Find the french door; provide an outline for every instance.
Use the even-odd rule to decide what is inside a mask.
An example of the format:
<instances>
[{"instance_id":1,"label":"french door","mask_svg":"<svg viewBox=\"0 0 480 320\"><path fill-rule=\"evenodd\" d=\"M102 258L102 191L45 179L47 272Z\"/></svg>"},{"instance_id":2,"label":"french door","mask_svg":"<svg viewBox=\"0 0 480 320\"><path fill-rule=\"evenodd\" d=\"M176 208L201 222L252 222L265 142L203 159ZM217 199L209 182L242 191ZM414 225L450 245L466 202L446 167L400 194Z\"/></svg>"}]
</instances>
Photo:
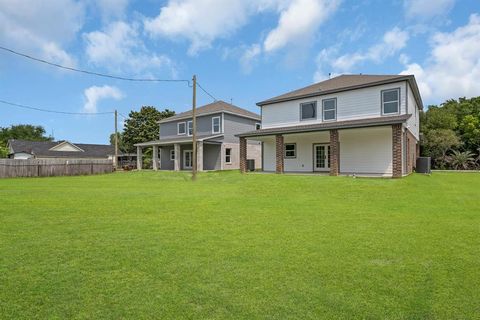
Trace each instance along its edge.
<instances>
[{"instance_id":1,"label":"french door","mask_svg":"<svg viewBox=\"0 0 480 320\"><path fill-rule=\"evenodd\" d=\"M184 169L192 169L193 163L193 154L192 150L184 150L183 155L183 159Z\"/></svg>"},{"instance_id":2,"label":"french door","mask_svg":"<svg viewBox=\"0 0 480 320\"><path fill-rule=\"evenodd\" d=\"M314 151L313 149L314 154L313 161L314 161L313 165L314 171L328 171L330 167L330 159L329 155L330 151L330 145L326 144L314 144Z\"/></svg>"}]
</instances>

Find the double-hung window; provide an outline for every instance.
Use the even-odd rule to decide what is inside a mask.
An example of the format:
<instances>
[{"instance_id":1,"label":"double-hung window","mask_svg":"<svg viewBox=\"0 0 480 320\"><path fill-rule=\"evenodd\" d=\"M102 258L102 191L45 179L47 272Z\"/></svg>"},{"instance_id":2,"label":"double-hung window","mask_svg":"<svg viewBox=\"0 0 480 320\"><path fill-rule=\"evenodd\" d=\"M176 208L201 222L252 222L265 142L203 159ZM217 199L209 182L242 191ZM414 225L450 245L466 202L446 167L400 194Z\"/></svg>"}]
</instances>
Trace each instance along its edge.
<instances>
[{"instance_id":1,"label":"double-hung window","mask_svg":"<svg viewBox=\"0 0 480 320\"><path fill-rule=\"evenodd\" d=\"M317 107L316 102L306 102L308 103L304 103L300 104L300 120L309 120L316 119L317 117Z\"/></svg>"},{"instance_id":2,"label":"double-hung window","mask_svg":"<svg viewBox=\"0 0 480 320\"><path fill-rule=\"evenodd\" d=\"M296 156L296 144L294 143L286 143L284 146L284 154L285 158L295 158Z\"/></svg>"},{"instance_id":3,"label":"double-hung window","mask_svg":"<svg viewBox=\"0 0 480 320\"><path fill-rule=\"evenodd\" d=\"M213 117L212 120L212 133L220 133L221 131L220 121L220 117Z\"/></svg>"},{"instance_id":4,"label":"double-hung window","mask_svg":"<svg viewBox=\"0 0 480 320\"><path fill-rule=\"evenodd\" d=\"M255 130L260 130L261 128L261 123L256 123L255 126Z\"/></svg>"},{"instance_id":5,"label":"double-hung window","mask_svg":"<svg viewBox=\"0 0 480 320\"><path fill-rule=\"evenodd\" d=\"M182 135L186 133L186 123L184 122L181 122L177 123L177 133L178 135Z\"/></svg>"},{"instance_id":6,"label":"double-hung window","mask_svg":"<svg viewBox=\"0 0 480 320\"><path fill-rule=\"evenodd\" d=\"M232 149L230 148L226 148L225 151L225 163L227 164L231 164L231 153Z\"/></svg>"},{"instance_id":7,"label":"double-hung window","mask_svg":"<svg viewBox=\"0 0 480 320\"><path fill-rule=\"evenodd\" d=\"M175 151L176 150L172 149L170 151L170 160L173 161L175 160Z\"/></svg>"},{"instance_id":8,"label":"double-hung window","mask_svg":"<svg viewBox=\"0 0 480 320\"><path fill-rule=\"evenodd\" d=\"M400 90L401 89L398 88L394 89L384 90L381 92L382 108L382 113L383 115L394 114L398 114L400 109Z\"/></svg>"},{"instance_id":9,"label":"double-hung window","mask_svg":"<svg viewBox=\"0 0 480 320\"><path fill-rule=\"evenodd\" d=\"M326 121L331 121L336 120L336 116L337 102L336 98L331 98L333 99L326 99L322 101L323 107L323 120Z\"/></svg>"},{"instance_id":10,"label":"double-hung window","mask_svg":"<svg viewBox=\"0 0 480 320\"><path fill-rule=\"evenodd\" d=\"M193 133L193 123L192 121L188 121L187 124L187 128L188 126L187 130L188 136L191 136Z\"/></svg>"}]
</instances>

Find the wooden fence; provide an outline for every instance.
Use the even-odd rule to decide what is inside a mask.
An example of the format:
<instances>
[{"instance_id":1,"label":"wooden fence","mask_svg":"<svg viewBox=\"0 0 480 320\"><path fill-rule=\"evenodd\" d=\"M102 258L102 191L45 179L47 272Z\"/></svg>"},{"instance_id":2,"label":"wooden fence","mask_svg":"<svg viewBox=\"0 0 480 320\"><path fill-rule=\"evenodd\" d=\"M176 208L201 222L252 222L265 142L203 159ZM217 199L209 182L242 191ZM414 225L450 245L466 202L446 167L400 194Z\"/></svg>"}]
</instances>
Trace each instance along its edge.
<instances>
[{"instance_id":1,"label":"wooden fence","mask_svg":"<svg viewBox=\"0 0 480 320\"><path fill-rule=\"evenodd\" d=\"M82 160L78 159L72 160L42 159L43 160L35 159L24 160L10 159L0 159L0 178L27 177L38 177L61 176L86 175L109 173L113 172L113 164L111 160L92 160L88 159Z\"/></svg>"}]
</instances>

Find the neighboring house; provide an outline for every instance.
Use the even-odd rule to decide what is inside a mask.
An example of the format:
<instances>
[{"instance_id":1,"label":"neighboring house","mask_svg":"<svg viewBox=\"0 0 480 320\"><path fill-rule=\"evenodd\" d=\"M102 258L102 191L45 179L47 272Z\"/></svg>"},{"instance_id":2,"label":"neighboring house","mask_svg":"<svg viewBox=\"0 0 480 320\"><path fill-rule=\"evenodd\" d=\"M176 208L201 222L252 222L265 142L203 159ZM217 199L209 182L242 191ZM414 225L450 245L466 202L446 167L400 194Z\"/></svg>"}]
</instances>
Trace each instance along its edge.
<instances>
[{"instance_id":1,"label":"neighboring house","mask_svg":"<svg viewBox=\"0 0 480 320\"><path fill-rule=\"evenodd\" d=\"M262 109L262 129L239 134L241 147L241 171L245 170L247 153L243 147L250 140L263 142L263 170L278 172L327 172L332 175L347 174L374 176L400 177L411 173L414 168L418 152L419 130L419 110L423 109L422 100L415 79L413 75L343 75L257 103Z\"/></svg>"},{"instance_id":2,"label":"neighboring house","mask_svg":"<svg viewBox=\"0 0 480 320\"><path fill-rule=\"evenodd\" d=\"M114 147L110 145L86 144L75 144L68 141L59 141L57 142L47 141L9 140L7 146L9 149L9 158L18 159L102 159L100 160L108 159L113 160L115 152L114 151Z\"/></svg>"},{"instance_id":3,"label":"neighboring house","mask_svg":"<svg viewBox=\"0 0 480 320\"><path fill-rule=\"evenodd\" d=\"M196 109L197 129L196 135L197 141L197 170L220 170L239 169L239 142L235 135L244 132L260 129L260 115L251 112L222 101L215 102ZM141 169L142 149L148 147L153 147L153 169L170 170L191 170L193 165L192 140L193 127L192 120L192 110L159 121L159 140L135 144L137 148L137 168ZM251 159L254 159L257 168L261 167L261 143L253 141L246 145Z\"/></svg>"}]
</instances>

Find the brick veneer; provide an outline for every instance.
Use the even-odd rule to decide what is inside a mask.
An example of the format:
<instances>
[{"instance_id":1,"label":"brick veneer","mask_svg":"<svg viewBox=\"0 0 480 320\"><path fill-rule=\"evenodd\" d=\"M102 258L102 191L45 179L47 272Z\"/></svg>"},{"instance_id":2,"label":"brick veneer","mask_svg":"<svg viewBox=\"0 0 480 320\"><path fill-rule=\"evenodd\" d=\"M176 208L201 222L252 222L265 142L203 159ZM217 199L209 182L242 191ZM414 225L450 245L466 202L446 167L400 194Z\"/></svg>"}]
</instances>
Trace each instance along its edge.
<instances>
[{"instance_id":1,"label":"brick veneer","mask_svg":"<svg viewBox=\"0 0 480 320\"><path fill-rule=\"evenodd\" d=\"M417 149L417 140L413 134L408 130L406 130L406 135L405 133L406 141L406 156L407 174L408 174L412 173L415 168L416 164L416 160L418 156Z\"/></svg>"},{"instance_id":2,"label":"brick veneer","mask_svg":"<svg viewBox=\"0 0 480 320\"><path fill-rule=\"evenodd\" d=\"M241 173L245 173L247 168L247 143L246 138L241 137L240 140L240 147L239 145L240 153L240 164L239 162L240 171Z\"/></svg>"},{"instance_id":3,"label":"brick veneer","mask_svg":"<svg viewBox=\"0 0 480 320\"><path fill-rule=\"evenodd\" d=\"M276 173L283 173L284 171L284 139L282 135L276 135Z\"/></svg>"},{"instance_id":4,"label":"brick veneer","mask_svg":"<svg viewBox=\"0 0 480 320\"><path fill-rule=\"evenodd\" d=\"M393 124L392 127L392 178L398 178L402 177L402 124Z\"/></svg>"},{"instance_id":5,"label":"brick veneer","mask_svg":"<svg viewBox=\"0 0 480 320\"><path fill-rule=\"evenodd\" d=\"M330 152L329 156L330 158L330 175L333 176L338 176L339 174L339 134L337 129L332 129L334 130L330 130Z\"/></svg>"}]
</instances>

